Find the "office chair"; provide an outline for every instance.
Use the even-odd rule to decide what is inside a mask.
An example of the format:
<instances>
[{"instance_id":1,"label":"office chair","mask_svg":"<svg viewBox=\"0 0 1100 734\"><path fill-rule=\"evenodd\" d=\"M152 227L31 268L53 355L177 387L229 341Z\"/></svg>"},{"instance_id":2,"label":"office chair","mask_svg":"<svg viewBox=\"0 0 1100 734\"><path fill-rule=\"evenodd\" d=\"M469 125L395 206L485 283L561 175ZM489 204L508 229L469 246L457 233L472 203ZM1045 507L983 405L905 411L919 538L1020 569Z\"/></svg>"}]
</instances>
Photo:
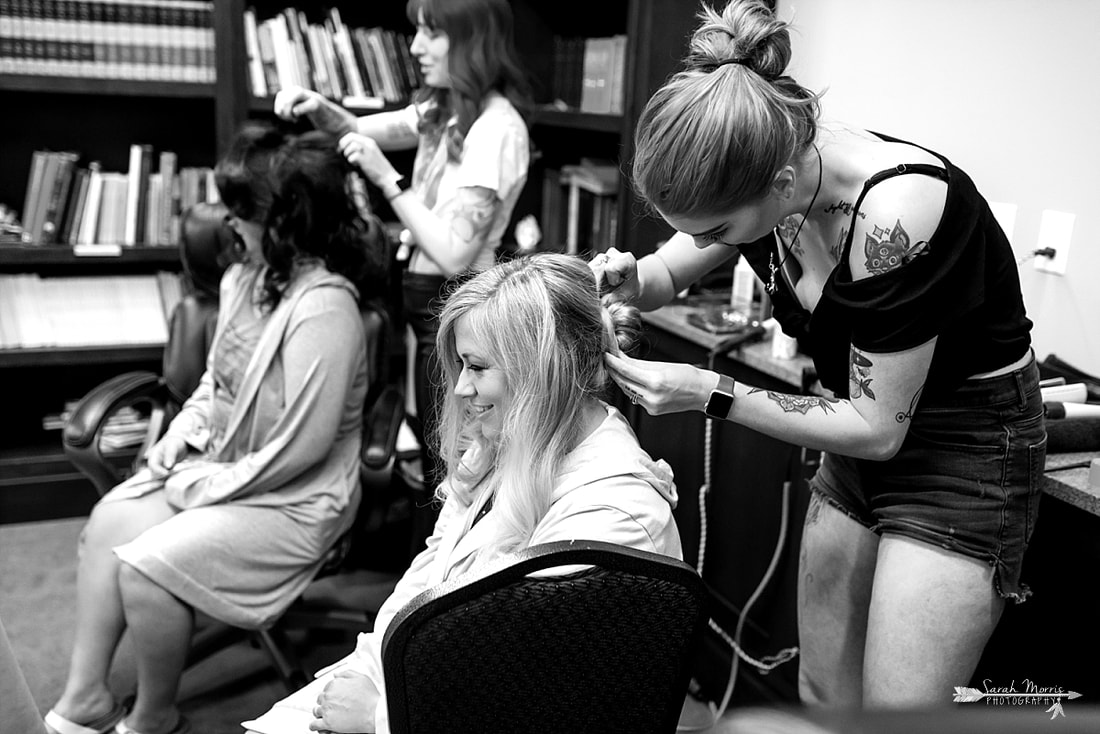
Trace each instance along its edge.
<instances>
[{"instance_id":1,"label":"office chair","mask_svg":"<svg viewBox=\"0 0 1100 734\"><path fill-rule=\"evenodd\" d=\"M683 562L659 555L598 541L564 541L529 547L500 567L471 580L460 577L417 595L393 620L384 637L382 655L391 730L395 734L447 731L451 734L485 731L624 734L674 733L689 683L690 665L707 619L705 585L696 572ZM577 572L559 568L579 564L590 568ZM567 575L549 576L546 569L557 569Z\"/></svg>"},{"instance_id":2,"label":"office chair","mask_svg":"<svg viewBox=\"0 0 1100 734\"><path fill-rule=\"evenodd\" d=\"M181 215L179 253L183 271L185 294L170 318L168 340L163 354L161 375L146 371L127 372L104 382L85 395L68 419L63 431L63 448L67 457L92 483L101 496L125 479L142 463L144 454L161 435L182 404L197 386L205 368L205 360L215 331L221 275L235 257L232 232L225 226L226 209L222 205L202 203L189 208ZM150 426L131 466L121 467L101 451L101 439L107 420L122 408L144 405L150 413Z\"/></svg>"},{"instance_id":3,"label":"office chair","mask_svg":"<svg viewBox=\"0 0 1100 734\"><path fill-rule=\"evenodd\" d=\"M94 388L76 405L62 433L66 456L93 484L101 496L143 465L145 451L157 441L201 379L216 325L220 278L233 259L234 239L224 220L227 210L221 205L200 204L183 213L179 246L187 293L172 315L161 375L142 370L119 375ZM363 496L354 525L329 552L316 579L345 572L360 540L394 521L392 506L400 500L401 487L393 480L398 430L404 417L404 397L390 378L394 325L387 293L375 298L363 298L361 305L371 379L364 405L364 426L360 468ZM348 608L328 599L323 604L307 603L308 590L270 630L244 630L202 617L189 652L188 667L245 638L263 649L289 692L301 687L309 678L286 634L291 629L370 630L377 607ZM130 467L120 467L100 445L106 421L121 408L140 405L151 417L145 439ZM375 595L384 599L393 588L408 557L405 543L392 553L400 558L397 565L376 573L370 581Z\"/></svg>"}]
</instances>

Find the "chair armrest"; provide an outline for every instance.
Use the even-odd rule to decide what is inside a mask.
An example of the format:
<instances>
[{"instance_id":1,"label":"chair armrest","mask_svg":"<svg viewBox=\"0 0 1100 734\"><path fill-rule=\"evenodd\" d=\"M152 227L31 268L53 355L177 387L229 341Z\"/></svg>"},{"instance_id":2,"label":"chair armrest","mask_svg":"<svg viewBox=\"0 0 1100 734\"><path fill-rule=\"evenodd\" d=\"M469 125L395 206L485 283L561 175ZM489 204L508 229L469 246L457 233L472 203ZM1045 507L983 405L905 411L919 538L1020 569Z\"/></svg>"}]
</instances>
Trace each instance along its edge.
<instances>
[{"instance_id":1,"label":"chair armrest","mask_svg":"<svg viewBox=\"0 0 1100 734\"><path fill-rule=\"evenodd\" d=\"M384 471L392 467L396 453L396 443L400 427L404 417L404 400L399 390L393 384L385 387L367 411L364 419L362 452L361 457L364 467L372 471Z\"/></svg>"},{"instance_id":2,"label":"chair armrest","mask_svg":"<svg viewBox=\"0 0 1100 734\"><path fill-rule=\"evenodd\" d=\"M124 478L123 474L101 454L99 437L108 419L121 408L141 402L151 402L156 414L163 416L168 397L161 379L152 372L140 371L119 375L95 387L81 399L72 412L63 430L63 447L66 455L78 470L90 479L100 494L104 494ZM159 434L164 429L163 420L153 420L149 428Z\"/></svg>"}]
</instances>

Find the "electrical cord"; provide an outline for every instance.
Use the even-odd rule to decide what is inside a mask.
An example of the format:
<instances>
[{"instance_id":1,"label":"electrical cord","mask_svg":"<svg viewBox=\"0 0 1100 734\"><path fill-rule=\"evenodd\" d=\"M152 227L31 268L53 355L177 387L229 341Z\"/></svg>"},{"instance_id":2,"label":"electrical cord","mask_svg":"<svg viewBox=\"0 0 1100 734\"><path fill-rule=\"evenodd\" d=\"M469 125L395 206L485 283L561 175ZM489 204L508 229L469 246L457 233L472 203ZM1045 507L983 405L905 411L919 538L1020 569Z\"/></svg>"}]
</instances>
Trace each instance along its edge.
<instances>
[{"instance_id":1,"label":"electrical cord","mask_svg":"<svg viewBox=\"0 0 1100 734\"><path fill-rule=\"evenodd\" d=\"M734 690L741 659L754 666L762 675L797 657L798 647L785 648L775 655L758 660L747 654L740 645L740 640L749 611L756 602L773 576L784 548L788 530L791 483L788 479L783 486L779 535L768 568L742 609L732 637L711 618L707 623L731 648L733 652L727 684L722 700L716 708L713 702L707 702L712 718L707 724L693 725L678 725L677 732L704 731L713 728L725 713ZM712 481L713 447L713 421L706 420L704 432L704 477L698 493L699 521L699 543L696 570L702 576L705 565L707 534L707 523L706 500ZM708 369L714 370L714 362L723 345L719 344L710 351L708 358Z\"/></svg>"},{"instance_id":2,"label":"electrical cord","mask_svg":"<svg viewBox=\"0 0 1100 734\"><path fill-rule=\"evenodd\" d=\"M1050 246L1033 250L1017 260L1017 266L1037 257L1044 257L1053 259L1056 255L1057 249Z\"/></svg>"}]
</instances>

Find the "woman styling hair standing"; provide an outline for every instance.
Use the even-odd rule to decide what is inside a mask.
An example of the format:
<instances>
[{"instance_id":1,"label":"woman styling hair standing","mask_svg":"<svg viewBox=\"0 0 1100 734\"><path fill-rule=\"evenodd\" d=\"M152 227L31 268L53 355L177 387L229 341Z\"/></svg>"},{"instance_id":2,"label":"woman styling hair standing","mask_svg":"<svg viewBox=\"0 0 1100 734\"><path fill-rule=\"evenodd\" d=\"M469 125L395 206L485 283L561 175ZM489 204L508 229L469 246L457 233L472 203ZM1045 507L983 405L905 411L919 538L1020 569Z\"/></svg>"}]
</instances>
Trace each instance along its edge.
<instances>
[{"instance_id":1,"label":"woman styling hair standing","mask_svg":"<svg viewBox=\"0 0 1100 734\"><path fill-rule=\"evenodd\" d=\"M416 102L404 109L357 118L315 92L295 87L279 92L275 100L275 113L290 120L306 115L315 126L340 135L341 151L383 192L408 232L413 247L403 285L405 314L417 340L414 389L419 420L424 484L432 492L443 476L435 446L439 373L434 354L437 302L445 282L457 274L489 268L527 176L529 157L528 131L521 113L527 103L527 86L514 48L512 12L507 0L409 0L406 13L417 29L409 50L419 63L425 84ZM411 181L396 171L383 152L417 148Z\"/></svg>"},{"instance_id":2,"label":"woman styling hair standing","mask_svg":"<svg viewBox=\"0 0 1100 734\"><path fill-rule=\"evenodd\" d=\"M826 454L815 479L802 540L799 589L800 689L804 701L835 704L920 705L947 702L953 685L966 685L1008 599L1021 603L1030 591L1020 582L1021 563L1036 516L1046 441L1037 373L1013 252L985 201L967 175L943 156L917 145L845 125L818 121L818 97L785 74L792 49L787 26L760 0L734 0L718 11L703 7L685 67L649 100L636 130L633 178L640 196L678 232L661 249L639 261L615 250L593 265L620 297L645 309L657 308L695 280L739 255L747 258L771 295L776 319L811 355L828 396L789 395L753 387L695 366L607 357L615 381L652 415L693 409Z\"/></svg>"}]
</instances>

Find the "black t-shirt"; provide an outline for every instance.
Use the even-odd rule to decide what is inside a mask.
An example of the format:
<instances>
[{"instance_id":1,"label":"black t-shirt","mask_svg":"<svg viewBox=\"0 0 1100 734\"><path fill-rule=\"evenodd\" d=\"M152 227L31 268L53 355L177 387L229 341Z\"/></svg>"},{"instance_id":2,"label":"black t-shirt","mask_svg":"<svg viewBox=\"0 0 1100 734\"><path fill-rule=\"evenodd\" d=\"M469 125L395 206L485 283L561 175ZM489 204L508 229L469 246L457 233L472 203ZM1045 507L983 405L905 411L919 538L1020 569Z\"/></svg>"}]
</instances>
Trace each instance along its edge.
<instances>
[{"instance_id":1,"label":"black t-shirt","mask_svg":"<svg viewBox=\"0 0 1100 734\"><path fill-rule=\"evenodd\" d=\"M965 172L932 150L944 167L917 164L885 170L869 178L852 212L853 225L864 196L874 184L897 175L931 175L946 181L948 189L943 216L928 245L928 252L881 274L853 282L848 262L854 228L850 225L840 262L827 279L822 296L812 314L801 306L782 278L776 278L776 292L772 294L773 312L787 334L798 338L801 347L813 358L821 383L840 397L848 397L849 346L871 353L894 352L912 348L939 337L924 391L925 397L948 393L970 375L995 370L1023 356L1030 345L1031 322L1026 315L1015 260L1010 244L987 204ZM768 262L777 245L774 234L739 248L764 282L769 282ZM903 142L883 135L878 136L886 141Z\"/></svg>"}]
</instances>

